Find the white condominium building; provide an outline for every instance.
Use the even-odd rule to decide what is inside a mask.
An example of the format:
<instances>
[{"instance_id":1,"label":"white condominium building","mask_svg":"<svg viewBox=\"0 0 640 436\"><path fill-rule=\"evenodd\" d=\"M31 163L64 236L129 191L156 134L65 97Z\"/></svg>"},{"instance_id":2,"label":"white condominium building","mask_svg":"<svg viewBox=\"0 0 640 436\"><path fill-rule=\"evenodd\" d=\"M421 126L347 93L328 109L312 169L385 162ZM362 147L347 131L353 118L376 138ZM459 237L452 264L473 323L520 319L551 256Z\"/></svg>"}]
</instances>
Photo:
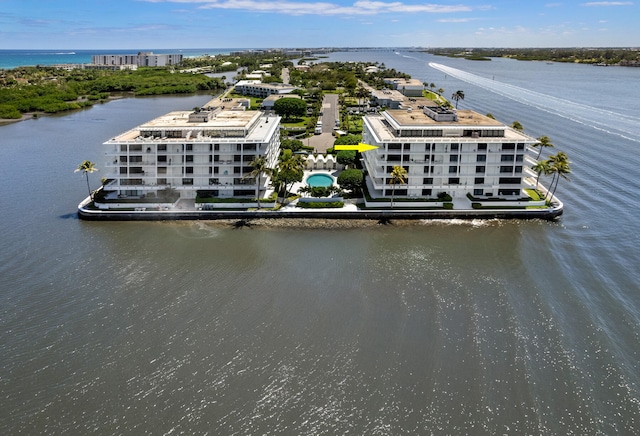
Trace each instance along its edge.
<instances>
[{"instance_id":1,"label":"white condominium building","mask_svg":"<svg viewBox=\"0 0 640 436\"><path fill-rule=\"evenodd\" d=\"M104 143L106 151L108 172L104 192L108 200L157 197L169 188L179 193L181 198L195 198L198 191L207 197L236 197L255 198L258 193L258 182L263 195L270 179L261 177L258 181L245 177L252 169L249 163L259 156L265 156L268 166L275 167L280 147L279 130L280 117L266 115L259 111L246 111L233 99L211 101L215 105L202 110L170 112L121 134Z\"/></svg>"},{"instance_id":2,"label":"white condominium building","mask_svg":"<svg viewBox=\"0 0 640 436\"><path fill-rule=\"evenodd\" d=\"M469 194L479 198L512 198L522 196L521 190L526 186L525 177L534 176L528 167L535 162L526 156L527 150L536 140L493 119L469 110L456 111L437 107L421 107L398 110L388 110L378 115L364 116L363 142L380 147L362 154L368 174L367 183L370 195L374 198L383 198L391 196L392 188L390 174L394 166L403 166L407 171L406 184L396 184L394 193L396 197L422 198L434 197L443 192L457 198Z\"/></svg>"},{"instance_id":3,"label":"white condominium building","mask_svg":"<svg viewBox=\"0 0 640 436\"><path fill-rule=\"evenodd\" d=\"M92 55L92 65L109 65L113 66L118 65L135 65L141 67L154 67L180 64L183 60L183 54L155 54L151 52L138 52L138 54L116 55Z\"/></svg>"}]
</instances>

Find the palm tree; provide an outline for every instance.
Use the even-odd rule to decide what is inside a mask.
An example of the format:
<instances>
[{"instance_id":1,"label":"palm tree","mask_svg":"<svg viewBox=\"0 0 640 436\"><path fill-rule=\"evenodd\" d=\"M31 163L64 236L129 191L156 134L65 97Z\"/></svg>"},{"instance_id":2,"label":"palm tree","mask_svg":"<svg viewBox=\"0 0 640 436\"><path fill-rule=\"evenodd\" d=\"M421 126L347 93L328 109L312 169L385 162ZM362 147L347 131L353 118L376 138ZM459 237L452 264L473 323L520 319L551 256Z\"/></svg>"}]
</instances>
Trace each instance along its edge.
<instances>
[{"instance_id":1,"label":"palm tree","mask_svg":"<svg viewBox=\"0 0 640 436\"><path fill-rule=\"evenodd\" d=\"M267 176L272 176L273 170L267 166L267 162L264 156L258 156L250 162L251 169L253 170L242 178L247 179L251 179L255 182L257 182L257 197L258 209L262 208L261 207L260 199L261 195L261 178L263 174Z\"/></svg>"},{"instance_id":2,"label":"palm tree","mask_svg":"<svg viewBox=\"0 0 640 436\"><path fill-rule=\"evenodd\" d=\"M88 160L84 160L73 172L81 172L85 175L89 194L90 198L93 199L93 194L90 188L88 174L99 170L96 168L94 163Z\"/></svg>"},{"instance_id":3,"label":"palm tree","mask_svg":"<svg viewBox=\"0 0 640 436\"><path fill-rule=\"evenodd\" d=\"M462 90L458 90L452 95L452 99L456 102L455 108L457 109L459 100L464 100L465 96L463 91Z\"/></svg>"},{"instance_id":4,"label":"palm tree","mask_svg":"<svg viewBox=\"0 0 640 436\"><path fill-rule=\"evenodd\" d=\"M547 192L547 196L550 192L552 199L559 183L560 178L564 178L565 180L569 180L567 174L571 173L570 167L570 163L567 155L563 152L558 152L557 154L549 157L550 169L550 174L553 174L553 178L550 187L554 186L552 190Z\"/></svg>"},{"instance_id":5,"label":"palm tree","mask_svg":"<svg viewBox=\"0 0 640 436\"><path fill-rule=\"evenodd\" d=\"M302 181L304 173L305 163L304 159L299 155L294 155L290 149L284 149L280 157L277 170L273 171L274 178L279 185L284 188L283 206L286 200L287 191L292 187L294 183Z\"/></svg>"},{"instance_id":6,"label":"palm tree","mask_svg":"<svg viewBox=\"0 0 640 436\"><path fill-rule=\"evenodd\" d=\"M393 202L395 191L395 184L406 184L407 171L404 167L400 166L394 166L390 174L391 177L390 182L392 185L391 203L391 207L393 207Z\"/></svg>"},{"instance_id":7,"label":"palm tree","mask_svg":"<svg viewBox=\"0 0 640 436\"><path fill-rule=\"evenodd\" d=\"M555 147L554 146L550 141L550 137L549 139L547 136L542 136L536 140L539 141L531 146L535 148L539 146L539 152L536 158L537 161L540 158L543 148L551 147Z\"/></svg>"},{"instance_id":8,"label":"palm tree","mask_svg":"<svg viewBox=\"0 0 640 436\"><path fill-rule=\"evenodd\" d=\"M521 132L525 131L524 130L524 128L522 124L518 121L514 121L511 126L512 128Z\"/></svg>"},{"instance_id":9,"label":"palm tree","mask_svg":"<svg viewBox=\"0 0 640 436\"><path fill-rule=\"evenodd\" d=\"M358 104L362 106L361 102L360 104L361 99L365 99L370 96L370 92L363 86L361 85L360 84L356 90L356 96L358 99Z\"/></svg>"},{"instance_id":10,"label":"palm tree","mask_svg":"<svg viewBox=\"0 0 640 436\"><path fill-rule=\"evenodd\" d=\"M537 174L536 181L536 190L538 189L540 176L543 175L541 174L547 175L551 174L551 166L550 161L546 160L542 160L544 161L539 161L537 164L532 166L531 169Z\"/></svg>"}]
</instances>

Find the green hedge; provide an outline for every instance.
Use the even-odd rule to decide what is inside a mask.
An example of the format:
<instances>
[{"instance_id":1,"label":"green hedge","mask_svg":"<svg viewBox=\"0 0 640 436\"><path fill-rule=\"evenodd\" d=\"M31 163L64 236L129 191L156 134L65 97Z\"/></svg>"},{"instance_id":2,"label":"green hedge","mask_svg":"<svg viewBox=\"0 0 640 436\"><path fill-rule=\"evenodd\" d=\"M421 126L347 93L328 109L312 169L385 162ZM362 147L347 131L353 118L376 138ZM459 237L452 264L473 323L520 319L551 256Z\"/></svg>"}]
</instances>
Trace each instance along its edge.
<instances>
[{"instance_id":1,"label":"green hedge","mask_svg":"<svg viewBox=\"0 0 640 436\"><path fill-rule=\"evenodd\" d=\"M338 201L334 201L336 202L299 202L296 207L303 208L340 208L344 207L344 202Z\"/></svg>"}]
</instances>

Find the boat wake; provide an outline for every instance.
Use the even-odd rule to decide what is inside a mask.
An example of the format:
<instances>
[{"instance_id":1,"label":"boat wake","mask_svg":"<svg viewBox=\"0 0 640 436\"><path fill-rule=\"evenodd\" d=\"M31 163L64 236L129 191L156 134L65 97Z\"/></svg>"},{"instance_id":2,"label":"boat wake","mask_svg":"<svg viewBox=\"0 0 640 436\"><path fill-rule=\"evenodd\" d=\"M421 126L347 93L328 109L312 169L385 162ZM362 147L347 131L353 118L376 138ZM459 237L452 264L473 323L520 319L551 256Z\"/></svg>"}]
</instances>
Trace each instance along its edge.
<instances>
[{"instance_id":1,"label":"boat wake","mask_svg":"<svg viewBox=\"0 0 640 436\"><path fill-rule=\"evenodd\" d=\"M559 116L598 130L636 142L640 142L640 118L602 109L541 93L480 76L440 64L430 62L429 66L455 78L527 105L534 107L548 113Z\"/></svg>"}]
</instances>

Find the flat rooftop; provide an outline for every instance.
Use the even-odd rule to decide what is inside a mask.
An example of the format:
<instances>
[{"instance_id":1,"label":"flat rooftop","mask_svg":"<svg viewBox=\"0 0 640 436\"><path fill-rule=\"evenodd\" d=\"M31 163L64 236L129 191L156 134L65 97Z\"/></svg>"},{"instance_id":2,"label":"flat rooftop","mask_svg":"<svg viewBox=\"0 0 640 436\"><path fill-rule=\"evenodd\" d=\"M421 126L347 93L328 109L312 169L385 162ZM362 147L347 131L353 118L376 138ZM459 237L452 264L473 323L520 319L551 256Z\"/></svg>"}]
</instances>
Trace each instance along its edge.
<instances>
[{"instance_id":1,"label":"flat rooftop","mask_svg":"<svg viewBox=\"0 0 640 436\"><path fill-rule=\"evenodd\" d=\"M214 116L210 121L204 122L189 122L189 115L194 111L174 111L161 116L147 122L139 126L139 128L145 130L157 128L162 128L166 129L175 128L199 128L203 129L208 128L244 128L249 126L254 118L259 117L262 113L255 111L229 110L224 110Z\"/></svg>"},{"instance_id":2,"label":"flat rooftop","mask_svg":"<svg viewBox=\"0 0 640 436\"><path fill-rule=\"evenodd\" d=\"M411 107L411 111L405 109L401 109L387 110L388 114L402 127L429 126L445 125L452 126L473 126L502 127L505 125L498 121L470 110L460 110L456 111L458 116L458 121L436 121L428 116L420 109Z\"/></svg>"},{"instance_id":3,"label":"flat rooftop","mask_svg":"<svg viewBox=\"0 0 640 436\"><path fill-rule=\"evenodd\" d=\"M155 131L190 131L186 137L194 139L201 136L201 132L210 131L234 131L234 135L227 138L238 138L237 132L244 132L244 138L247 140L264 141L271 135L273 129L277 129L280 117L274 116L265 116L261 111L237 110L232 109L240 106L241 102L247 100L242 98L227 98L221 99L217 98L210 101L207 105L203 106L202 110L221 108L209 121L189 121L190 114L194 114L194 110L182 111L173 111L146 122L113 138L112 140L121 141L128 141L144 139L140 136L148 136L144 132ZM185 137L167 137L162 140L184 141Z\"/></svg>"}]
</instances>

